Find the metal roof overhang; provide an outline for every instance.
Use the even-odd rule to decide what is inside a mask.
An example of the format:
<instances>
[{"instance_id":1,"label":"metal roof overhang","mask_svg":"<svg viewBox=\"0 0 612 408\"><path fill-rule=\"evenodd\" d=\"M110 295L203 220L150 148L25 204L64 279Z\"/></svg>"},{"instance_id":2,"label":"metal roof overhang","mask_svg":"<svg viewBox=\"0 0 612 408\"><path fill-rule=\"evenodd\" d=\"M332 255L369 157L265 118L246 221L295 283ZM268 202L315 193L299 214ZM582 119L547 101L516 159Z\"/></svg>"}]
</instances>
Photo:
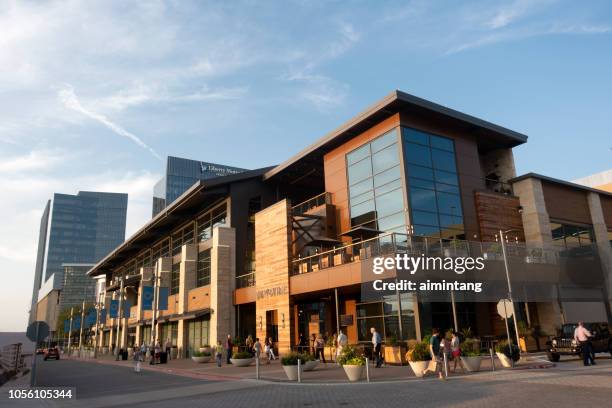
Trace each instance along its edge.
<instances>
[{"instance_id":1,"label":"metal roof overhang","mask_svg":"<svg viewBox=\"0 0 612 408\"><path fill-rule=\"evenodd\" d=\"M406 93L396 90L378 102L300 152L288 160L275 167L264 174L264 180L275 178L284 178L288 180L294 180L313 171L318 168L322 169L324 155L380 122L397 113L404 113L434 120L444 120L456 127L465 129L474 134L477 138L479 149L485 152L496 148L517 146L527 141L527 136L511 130L463 113Z\"/></svg>"},{"instance_id":2,"label":"metal roof overhang","mask_svg":"<svg viewBox=\"0 0 612 408\"><path fill-rule=\"evenodd\" d=\"M147 223L123 243L111 252L87 272L88 276L95 277L106 273L125 262L125 260L133 257L144 248L151 245L155 241L175 228L183 221L194 217L208 206L229 195L231 183L260 177L273 167L267 167L237 174L198 181L171 204Z\"/></svg>"}]
</instances>

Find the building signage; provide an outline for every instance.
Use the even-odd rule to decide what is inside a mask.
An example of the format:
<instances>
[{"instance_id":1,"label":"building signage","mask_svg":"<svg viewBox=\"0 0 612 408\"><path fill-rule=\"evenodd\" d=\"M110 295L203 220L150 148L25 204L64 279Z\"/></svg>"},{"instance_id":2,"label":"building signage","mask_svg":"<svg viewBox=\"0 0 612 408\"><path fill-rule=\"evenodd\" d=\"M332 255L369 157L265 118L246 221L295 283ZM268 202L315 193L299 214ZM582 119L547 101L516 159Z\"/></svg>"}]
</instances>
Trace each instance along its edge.
<instances>
[{"instance_id":1,"label":"building signage","mask_svg":"<svg viewBox=\"0 0 612 408\"><path fill-rule=\"evenodd\" d=\"M280 286L275 286L275 287L258 290L257 291L257 300L265 299L266 298L284 295L286 295L289 293L287 285L284 285Z\"/></svg>"},{"instance_id":2,"label":"building signage","mask_svg":"<svg viewBox=\"0 0 612 408\"><path fill-rule=\"evenodd\" d=\"M221 176L241 173L241 171L225 167L217 166L216 165L204 162L200 162L200 166L201 170L202 173L211 172Z\"/></svg>"}]
</instances>

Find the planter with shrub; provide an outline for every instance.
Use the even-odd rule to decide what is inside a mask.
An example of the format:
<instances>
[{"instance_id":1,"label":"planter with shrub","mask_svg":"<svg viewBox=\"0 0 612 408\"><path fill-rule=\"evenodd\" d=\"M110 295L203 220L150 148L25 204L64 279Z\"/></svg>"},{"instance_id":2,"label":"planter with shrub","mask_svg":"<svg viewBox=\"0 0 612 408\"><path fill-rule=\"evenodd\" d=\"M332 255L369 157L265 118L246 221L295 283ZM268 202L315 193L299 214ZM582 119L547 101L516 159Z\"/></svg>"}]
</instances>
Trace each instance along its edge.
<instances>
[{"instance_id":1,"label":"planter with shrub","mask_svg":"<svg viewBox=\"0 0 612 408\"><path fill-rule=\"evenodd\" d=\"M503 367L508 368L512 367L512 361L517 362L520 358L520 351L518 347L514 344L510 344L505 340L504 340L497 343L495 347L497 357L498 357Z\"/></svg>"},{"instance_id":2,"label":"planter with shrub","mask_svg":"<svg viewBox=\"0 0 612 408\"><path fill-rule=\"evenodd\" d=\"M337 361L343 368L348 378L351 382L359 381L363 376L365 371L365 366L366 362L365 357L359 354L356 349L350 346L348 346L343 348L342 354L338 357Z\"/></svg>"},{"instance_id":3,"label":"planter with shrub","mask_svg":"<svg viewBox=\"0 0 612 408\"><path fill-rule=\"evenodd\" d=\"M312 371L318 366L319 362L314 356L308 353L305 353L301 355L301 362L303 369L303 371Z\"/></svg>"},{"instance_id":4,"label":"planter with shrub","mask_svg":"<svg viewBox=\"0 0 612 408\"><path fill-rule=\"evenodd\" d=\"M303 355L298 353L292 352L281 358L281 364L287 376L290 381L296 381L298 378L298 359L300 359L302 363L304 359ZM300 365L300 374L305 369L301 363Z\"/></svg>"},{"instance_id":5,"label":"planter with shrub","mask_svg":"<svg viewBox=\"0 0 612 408\"><path fill-rule=\"evenodd\" d=\"M473 339L469 338L460 344L461 352L461 356L460 358L463 363L463 365L468 372L476 372L480 370L482 359L480 349L480 343L478 339Z\"/></svg>"},{"instance_id":6,"label":"planter with shrub","mask_svg":"<svg viewBox=\"0 0 612 408\"><path fill-rule=\"evenodd\" d=\"M414 343L406 354L406 358L408 362L416 377L423 377L423 372L428 366L431 359L429 348L429 343L425 341Z\"/></svg>"},{"instance_id":7,"label":"planter with shrub","mask_svg":"<svg viewBox=\"0 0 612 408\"><path fill-rule=\"evenodd\" d=\"M207 353L205 352L212 353L212 350L210 345L206 344L199 348L199 351L202 352Z\"/></svg>"},{"instance_id":8,"label":"planter with shrub","mask_svg":"<svg viewBox=\"0 0 612 408\"><path fill-rule=\"evenodd\" d=\"M406 363L405 356L407 350L405 343L400 343L395 336L391 336L385 341L384 350L384 360L386 364L398 365L402 365Z\"/></svg>"},{"instance_id":9,"label":"planter with shrub","mask_svg":"<svg viewBox=\"0 0 612 408\"><path fill-rule=\"evenodd\" d=\"M252 363L254 359L252 355L250 353L246 352L235 352L230 359L230 361L234 366L239 367L244 367L248 366Z\"/></svg>"},{"instance_id":10,"label":"planter with shrub","mask_svg":"<svg viewBox=\"0 0 612 408\"><path fill-rule=\"evenodd\" d=\"M210 361L213 355L209 352L195 351L192 354L192 360L197 363L205 363Z\"/></svg>"}]
</instances>

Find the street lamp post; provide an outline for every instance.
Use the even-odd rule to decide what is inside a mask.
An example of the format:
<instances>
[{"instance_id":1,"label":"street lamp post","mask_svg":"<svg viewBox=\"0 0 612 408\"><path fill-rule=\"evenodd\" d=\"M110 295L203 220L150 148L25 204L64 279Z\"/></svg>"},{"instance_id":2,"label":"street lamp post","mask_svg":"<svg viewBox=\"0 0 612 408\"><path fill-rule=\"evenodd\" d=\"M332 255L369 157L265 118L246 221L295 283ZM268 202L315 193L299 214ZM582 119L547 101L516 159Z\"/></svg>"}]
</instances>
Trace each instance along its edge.
<instances>
[{"instance_id":1,"label":"street lamp post","mask_svg":"<svg viewBox=\"0 0 612 408\"><path fill-rule=\"evenodd\" d=\"M159 277L157 273L158 268L156 267L153 273L152 279L153 287L153 293L152 310L150 346L151 360L154 364L155 360L154 352L156 341L156 317L158 305L159 295L158 291L159 287L158 283Z\"/></svg>"},{"instance_id":2,"label":"street lamp post","mask_svg":"<svg viewBox=\"0 0 612 408\"><path fill-rule=\"evenodd\" d=\"M100 331L99 321L100 319L100 311L102 306L102 302L101 299L103 294L102 291L100 291L96 305L96 320L95 331L94 352L94 358L97 358L98 347L98 343L100 339L99 333Z\"/></svg>"},{"instance_id":3,"label":"street lamp post","mask_svg":"<svg viewBox=\"0 0 612 408\"><path fill-rule=\"evenodd\" d=\"M509 272L509 268L507 254L506 244L504 235L512 230L503 231L500 229L499 231L502 249L502 252L505 270L508 290L508 299L510 300L511 304L514 327L516 337L517 347L520 347L520 338L518 330L517 320L516 315L516 311L512 295L512 289L510 277Z\"/></svg>"},{"instance_id":4,"label":"street lamp post","mask_svg":"<svg viewBox=\"0 0 612 408\"><path fill-rule=\"evenodd\" d=\"M71 335L73 323L73 313L74 309L75 308L71 307L70 316L70 321L68 337L68 352L70 356L71 348Z\"/></svg>"},{"instance_id":5,"label":"street lamp post","mask_svg":"<svg viewBox=\"0 0 612 408\"><path fill-rule=\"evenodd\" d=\"M120 360L119 359L119 352L120 334L122 314L123 300L124 278L123 276L120 277L119 300L117 315L117 332L115 348L115 353L116 361Z\"/></svg>"}]
</instances>

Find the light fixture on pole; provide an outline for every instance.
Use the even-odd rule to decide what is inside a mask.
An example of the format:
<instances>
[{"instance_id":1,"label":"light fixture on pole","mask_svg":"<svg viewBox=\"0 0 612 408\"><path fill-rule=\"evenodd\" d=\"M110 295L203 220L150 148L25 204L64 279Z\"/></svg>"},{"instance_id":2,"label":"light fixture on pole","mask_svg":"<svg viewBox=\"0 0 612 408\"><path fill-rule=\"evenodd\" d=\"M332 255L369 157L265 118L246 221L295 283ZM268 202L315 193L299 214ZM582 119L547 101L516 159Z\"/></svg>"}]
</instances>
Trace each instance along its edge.
<instances>
[{"instance_id":1,"label":"light fixture on pole","mask_svg":"<svg viewBox=\"0 0 612 408\"><path fill-rule=\"evenodd\" d=\"M500 228L499 232L499 236L501 241L502 252L506 277L508 290L508 298L511 303L512 315L514 326L515 333L516 337L516 342L517 347L520 347L520 337L518 329L515 306L512 294L512 289L509 271L505 234L512 231L517 231L512 229L503 232Z\"/></svg>"}]
</instances>

